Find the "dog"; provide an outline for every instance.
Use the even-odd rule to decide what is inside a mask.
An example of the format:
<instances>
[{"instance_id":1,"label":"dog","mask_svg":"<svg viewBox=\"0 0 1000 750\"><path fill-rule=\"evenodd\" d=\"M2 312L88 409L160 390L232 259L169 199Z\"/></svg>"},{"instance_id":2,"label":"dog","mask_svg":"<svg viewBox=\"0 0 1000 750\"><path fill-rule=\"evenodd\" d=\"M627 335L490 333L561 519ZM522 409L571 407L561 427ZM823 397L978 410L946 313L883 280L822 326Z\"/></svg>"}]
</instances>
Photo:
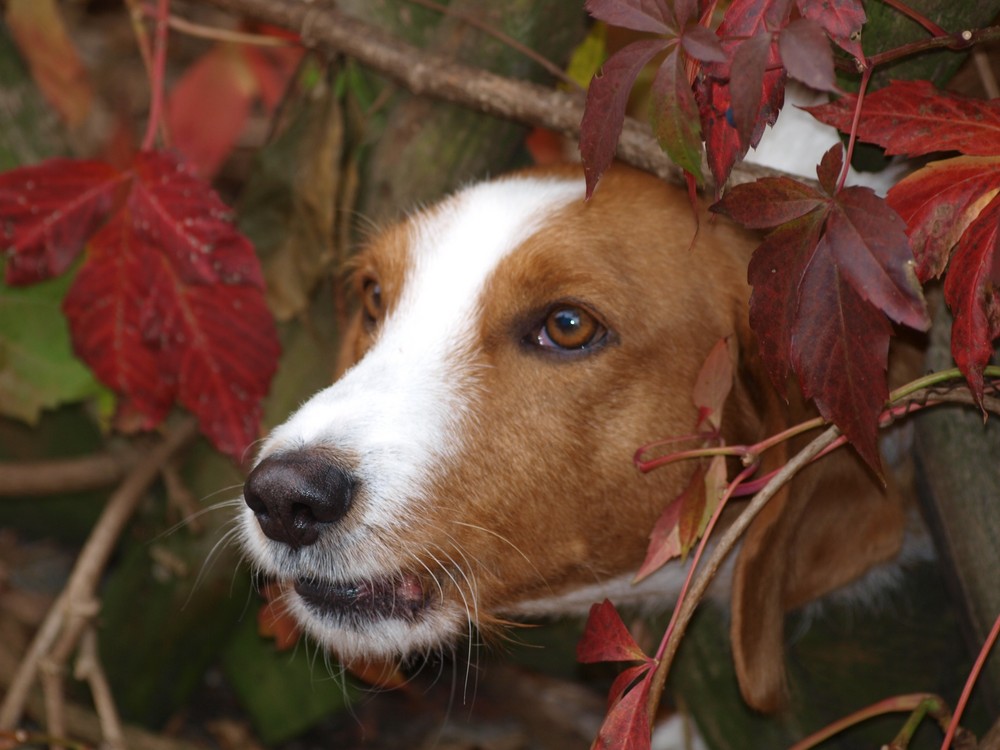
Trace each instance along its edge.
<instances>
[{"instance_id":1,"label":"dog","mask_svg":"<svg viewBox=\"0 0 1000 750\"><path fill-rule=\"evenodd\" d=\"M781 401L766 378L748 322L747 262L759 238L705 212L698 218L686 193L645 173L616 165L587 202L580 167L535 168L471 186L374 236L357 258L352 281L361 304L342 340L342 377L307 401L267 437L245 485L240 522L243 547L255 568L280 582L290 611L309 635L343 659L399 659L448 647L462 637L490 637L512 619L584 614L597 601L667 608L674 605L685 570L675 562L633 586L654 523L667 503L685 488L692 468L682 462L642 475L632 463L637 448L659 437L689 434L698 419L691 392L705 357L720 338L734 337L739 361L722 422L727 444L751 444L808 416L806 405ZM783 690L782 619L786 611L838 588L898 555L906 518L901 493L871 474L848 448L811 465L775 497L751 526L733 563L730 584L733 653L741 690L751 706L766 711L780 706ZM788 453L766 453L762 472L785 462Z\"/></svg>"}]
</instances>

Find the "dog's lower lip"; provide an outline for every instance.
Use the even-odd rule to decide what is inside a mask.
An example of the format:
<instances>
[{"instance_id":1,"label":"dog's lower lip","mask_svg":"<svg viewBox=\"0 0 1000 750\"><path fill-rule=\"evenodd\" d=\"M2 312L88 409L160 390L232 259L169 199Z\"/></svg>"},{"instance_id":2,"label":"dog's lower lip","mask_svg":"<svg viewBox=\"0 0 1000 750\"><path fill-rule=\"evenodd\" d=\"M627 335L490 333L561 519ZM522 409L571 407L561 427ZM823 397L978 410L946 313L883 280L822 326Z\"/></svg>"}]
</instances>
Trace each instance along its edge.
<instances>
[{"instance_id":1,"label":"dog's lower lip","mask_svg":"<svg viewBox=\"0 0 1000 750\"><path fill-rule=\"evenodd\" d=\"M310 609L321 615L339 617L357 621L371 621L395 618L413 622L428 604L421 581L414 574L401 574L380 579L346 582L317 581L310 579L300 579L295 582L294 589Z\"/></svg>"}]
</instances>

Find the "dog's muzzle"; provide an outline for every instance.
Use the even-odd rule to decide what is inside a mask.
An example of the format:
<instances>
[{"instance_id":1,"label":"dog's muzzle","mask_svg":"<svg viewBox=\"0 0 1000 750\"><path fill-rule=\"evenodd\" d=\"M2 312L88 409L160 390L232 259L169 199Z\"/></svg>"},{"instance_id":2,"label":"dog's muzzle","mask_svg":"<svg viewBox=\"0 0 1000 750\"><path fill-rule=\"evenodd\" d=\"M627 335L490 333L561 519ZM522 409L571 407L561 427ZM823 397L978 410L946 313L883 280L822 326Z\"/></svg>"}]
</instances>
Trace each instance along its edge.
<instances>
[{"instance_id":1,"label":"dog's muzzle","mask_svg":"<svg viewBox=\"0 0 1000 750\"><path fill-rule=\"evenodd\" d=\"M299 450L279 453L263 459L251 472L244 485L244 500L254 514L263 534L273 541L294 551L303 553L321 540L325 533L333 532L350 510L358 483L349 470L339 465L323 452ZM329 580L303 576L289 583L313 615L359 626L366 622L393 618L412 622L428 603L420 580L416 575L401 572L375 579L353 580Z\"/></svg>"}]
</instances>

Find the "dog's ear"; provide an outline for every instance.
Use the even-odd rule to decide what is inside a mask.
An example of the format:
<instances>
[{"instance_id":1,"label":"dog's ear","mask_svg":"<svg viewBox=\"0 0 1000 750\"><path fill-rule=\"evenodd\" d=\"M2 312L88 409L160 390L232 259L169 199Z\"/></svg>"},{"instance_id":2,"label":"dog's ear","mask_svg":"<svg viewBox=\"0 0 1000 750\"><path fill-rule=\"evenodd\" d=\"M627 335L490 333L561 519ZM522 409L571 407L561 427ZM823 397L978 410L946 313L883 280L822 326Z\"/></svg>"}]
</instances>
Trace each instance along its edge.
<instances>
[{"instance_id":1,"label":"dog's ear","mask_svg":"<svg viewBox=\"0 0 1000 750\"><path fill-rule=\"evenodd\" d=\"M843 447L808 466L774 496L749 527L738 555L733 581L731 639L737 676L744 699L756 710L771 711L779 709L785 696L784 643L784 613L854 580L872 566L892 558L901 547L905 516L901 495L892 484L884 485L849 447ZM777 397L758 399L767 411L760 418L771 435L813 415L798 401L786 406ZM762 473L781 467L800 445L772 450L764 458ZM758 390L768 385L757 382Z\"/></svg>"}]
</instances>

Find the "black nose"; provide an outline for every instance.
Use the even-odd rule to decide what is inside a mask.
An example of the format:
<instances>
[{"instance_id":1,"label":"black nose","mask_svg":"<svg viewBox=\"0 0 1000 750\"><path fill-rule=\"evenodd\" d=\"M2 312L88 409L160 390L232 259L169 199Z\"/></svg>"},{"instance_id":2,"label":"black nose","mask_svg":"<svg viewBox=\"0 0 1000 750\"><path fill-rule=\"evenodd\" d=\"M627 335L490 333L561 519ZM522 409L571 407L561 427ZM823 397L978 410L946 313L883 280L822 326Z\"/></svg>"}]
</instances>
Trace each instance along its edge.
<instances>
[{"instance_id":1,"label":"black nose","mask_svg":"<svg viewBox=\"0 0 1000 750\"><path fill-rule=\"evenodd\" d=\"M251 472L244 485L244 500L255 514L263 533L270 538L296 549L314 544L325 526L338 522L348 512L354 491L354 480L348 472L330 460L329 456L315 451L303 450L276 454L261 461Z\"/></svg>"}]
</instances>

